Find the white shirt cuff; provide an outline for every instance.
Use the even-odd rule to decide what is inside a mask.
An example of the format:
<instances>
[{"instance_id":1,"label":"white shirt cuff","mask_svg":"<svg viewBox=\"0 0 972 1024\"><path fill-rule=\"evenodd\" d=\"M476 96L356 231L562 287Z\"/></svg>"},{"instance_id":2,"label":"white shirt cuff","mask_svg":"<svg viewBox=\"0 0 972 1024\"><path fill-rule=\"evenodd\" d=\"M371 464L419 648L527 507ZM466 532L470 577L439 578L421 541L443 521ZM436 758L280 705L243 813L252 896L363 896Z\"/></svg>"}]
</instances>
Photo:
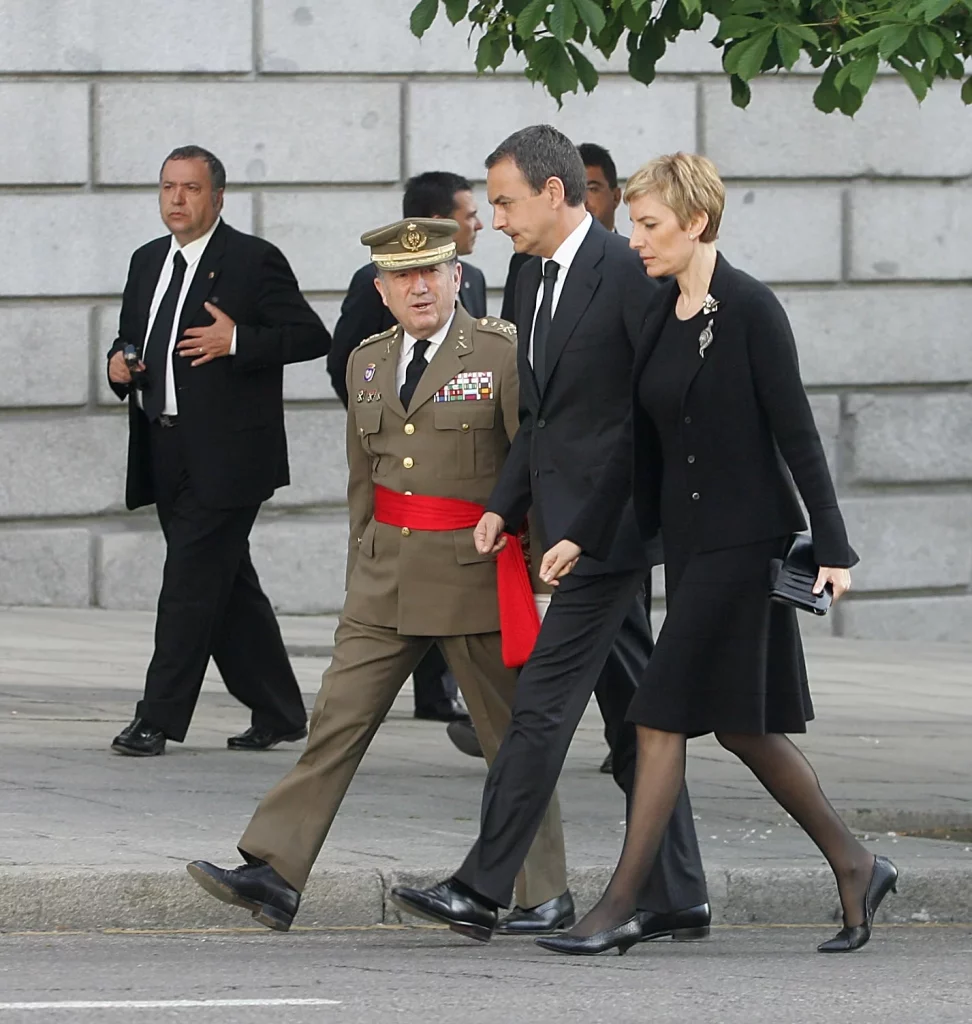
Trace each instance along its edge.
<instances>
[{"instance_id":1,"label":"white shirt cuff","mask_svg":"<svg viewBox=\"0 0 972 1024\"><path fill-rule=\"evenodd\" d=\"M237 350L237 329L234 325L234 327L229 354L232 356L236 354Z\"/></svg>"}]
</instances>

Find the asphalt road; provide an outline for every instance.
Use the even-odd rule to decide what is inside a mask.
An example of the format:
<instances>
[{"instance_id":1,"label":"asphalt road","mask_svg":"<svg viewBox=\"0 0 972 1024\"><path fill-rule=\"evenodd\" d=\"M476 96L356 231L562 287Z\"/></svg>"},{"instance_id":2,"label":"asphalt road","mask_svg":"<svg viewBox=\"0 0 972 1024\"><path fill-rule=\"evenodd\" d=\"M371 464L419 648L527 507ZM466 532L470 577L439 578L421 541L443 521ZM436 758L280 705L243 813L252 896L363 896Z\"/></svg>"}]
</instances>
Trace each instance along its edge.
<instances>
[{"instance_id":1,"label":"asphalt road","mask_svg":"<svg viewBox=\"0 0 972 1024\"><path fill-rule=\"evenodd\" d=\"M846 957L816 955L814 945L829 932L819 927L718 928L706 943L676 944L665 941L637 947L624 957L566 958L543 952L526 940L497 940L485 947L438 929L373 929L293 932L285 935L266 932L19 935L0 935L0 1024L104 1024L173 1021L189 1024L379 1024L392 1020L430 1024L545 1024L551 1022L686 1024L809 1024L864 1020L890 1024L972 1022L972 928L966 926L886 927L880 928L866 949Z\"/></svg>"}]
</instances>

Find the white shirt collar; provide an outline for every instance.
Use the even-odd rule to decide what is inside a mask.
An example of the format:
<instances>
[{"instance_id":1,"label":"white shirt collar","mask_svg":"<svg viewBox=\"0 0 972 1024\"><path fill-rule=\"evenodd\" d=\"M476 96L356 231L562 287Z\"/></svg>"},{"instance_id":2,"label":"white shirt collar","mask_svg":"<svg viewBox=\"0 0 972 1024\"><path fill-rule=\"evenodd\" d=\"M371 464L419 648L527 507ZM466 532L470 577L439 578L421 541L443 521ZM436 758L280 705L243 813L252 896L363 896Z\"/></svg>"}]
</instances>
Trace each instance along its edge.
<instances>
[{"instance_id":1,"label":"white shirt collar","mask_svg":"<svg viewBox=\"0 0 972 1024\"><path fill-rule=\"evenodd\" d=\"M444 340L452 325L455 315L455 309L445 325L427 339L430 343L426 355L426 361L430 360L432 356ZM409 358L417 340L406 331L404 333L401 354L402 359Z\"/></svg>"},{"instance_id":2,"label":"white shirt collar","mask_svg":"<svg viewBox=\"0 0 972 1024\"><path fill-rule=\"evenodd\" d=\"M187 265L187 269L193 267L200 259L215 231L221 222L221 215L205 234L184 246L180 246L175 237L171 235L170 258L177 251L181 251Z\"/></svg>"},{"instance_id":3,"label":"white shirt collar","mask_svg":"<svg viewBox=\"0 0 972 1024\"><path fill-rule=\"evenodd\" d=\"M584 219L580 223L563 241L551 258L565 271L569 270L570 266L592 225L593 219L590 213L586 211ZM543 257L542 268L546 266L548 259ZM561 278L567 275L563 274Z\"/></svg>"}]
</instances>

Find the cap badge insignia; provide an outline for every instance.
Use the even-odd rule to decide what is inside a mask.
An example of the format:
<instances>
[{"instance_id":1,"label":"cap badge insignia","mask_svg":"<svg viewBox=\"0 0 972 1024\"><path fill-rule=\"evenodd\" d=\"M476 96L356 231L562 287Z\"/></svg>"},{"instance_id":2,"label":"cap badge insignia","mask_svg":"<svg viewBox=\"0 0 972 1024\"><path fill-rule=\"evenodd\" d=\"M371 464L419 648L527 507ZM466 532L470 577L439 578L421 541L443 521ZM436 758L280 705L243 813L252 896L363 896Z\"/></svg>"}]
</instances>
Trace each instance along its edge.
<instances>
[{"instance_id":1,"label":"cap badge insignia","mask_svg":"<svg viewBox=\"0 0 972 1024\"><path fill-rule=\"evenodd\" d=\"M428 238L427 234L418 228L415 223L410 222L406 226L400 237L400 241L403 248L410 252L416 252L424 248L427 242Z\"/></svg>"}]
</instances>

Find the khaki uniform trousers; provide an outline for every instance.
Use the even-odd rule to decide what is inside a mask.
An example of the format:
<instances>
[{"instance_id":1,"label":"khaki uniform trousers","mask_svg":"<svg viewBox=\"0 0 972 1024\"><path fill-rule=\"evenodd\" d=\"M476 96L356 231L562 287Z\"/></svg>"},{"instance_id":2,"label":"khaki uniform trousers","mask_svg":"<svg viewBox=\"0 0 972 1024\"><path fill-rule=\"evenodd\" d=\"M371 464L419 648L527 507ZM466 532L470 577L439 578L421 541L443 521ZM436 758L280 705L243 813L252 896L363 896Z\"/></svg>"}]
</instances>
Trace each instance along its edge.
<instances>
[{"instance_id":1,"label":"khaki uniform trousers","mask_svg":"<svg viewBox=\"0 0 972 1024\"><path fill-rule=\"evenodd\" d=\"M370 625L342 616L335 635L335 650L313 710L306 747L295 768L264 797L238 845L241 853L266 861L292 886L301 892L359 764L400 689L435 639L403 636L390 628ZM517 674L503 666L499 633L443 637L437 642L460 687L488 764L492 762L510 719ZM558 800L555 793L517 880L516 897L518 905L530 908L562 894L567 888L564 844Z\"/></svg>"}]
</instances>

